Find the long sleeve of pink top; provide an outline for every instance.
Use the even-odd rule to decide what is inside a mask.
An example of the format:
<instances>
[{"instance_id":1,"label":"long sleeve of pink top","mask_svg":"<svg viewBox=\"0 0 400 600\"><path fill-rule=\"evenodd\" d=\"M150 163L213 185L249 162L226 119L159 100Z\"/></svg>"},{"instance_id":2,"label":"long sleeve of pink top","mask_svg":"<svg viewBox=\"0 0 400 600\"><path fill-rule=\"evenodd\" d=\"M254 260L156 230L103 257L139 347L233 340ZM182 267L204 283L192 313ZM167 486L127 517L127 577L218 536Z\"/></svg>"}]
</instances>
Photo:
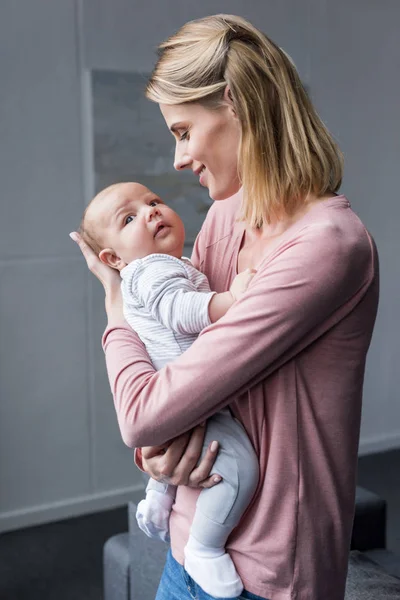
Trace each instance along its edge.
<instances>
[{"instance_id":1,"label":"long sleeve of pink top","mask_svg":"<svg viewBox=\"0 0 400 600\"><path fill-rule=\"evenodd\" d=\"M338 196L318 204L288 230L257 267L257 273L244 296L216 323L207 327L184 355L157 372L153 368L143 345L135 334L123 323L109 324L103 339L109 377L122 437L129 446L158 445L195 426L228 404L244 425L260 458L260 485L250 507L228 541L231 554L247 590L272 600L307 599L342 600L354 504L355 478L365 360L376 314L378 294L377 258L372 240L344 197ZM213 204L198 238L192 260L209 278L211 289L225 292L236 272L237 257L244 229L236 219L239 198ZM196 491L180 487L171 520L172 554L181 561L197 495Z\"/></svg>"}]
</instances>

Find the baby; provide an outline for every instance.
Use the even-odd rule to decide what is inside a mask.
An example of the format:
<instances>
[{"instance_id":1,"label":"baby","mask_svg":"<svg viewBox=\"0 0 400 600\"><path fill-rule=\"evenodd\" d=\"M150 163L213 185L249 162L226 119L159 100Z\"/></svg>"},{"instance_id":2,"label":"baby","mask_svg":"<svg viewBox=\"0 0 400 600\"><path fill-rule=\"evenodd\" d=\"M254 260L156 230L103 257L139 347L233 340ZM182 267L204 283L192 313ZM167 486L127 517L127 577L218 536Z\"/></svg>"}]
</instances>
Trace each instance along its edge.
<instances>
[{"instance_id":1,"label":"baby","mask_svg":"<svg viewBox=\"0 0 400 600\"><path fill-rule=\"evenodd\" d=\"M223 317L235 301L245 292L254 274L249 270L236 276L228 292L218 293L211 291L206 276L194 268L188 259L182 257L185 236L183 223L177 214L148 189L137 183L117 183L100 192L87 207L80 228L81 235L98 255L101 261L120 272L125 318L144 343L155 368L159 369L189 348L201 330ZM242 426L226 407L208 420L203 452L213 440L219 440L220 448L213 471L222 477L221 483L200 493L185 553L185 569L207 594L223 598L235 597L241 594L243 584L225 547L227 538L240 519L255 491L258 481L258 460ZM146 497L138 504L137 519L140 528L150 537L167 541L169 537L169 518L177 488L150 479L146 489Z\"/></svg>"}]
</instances>

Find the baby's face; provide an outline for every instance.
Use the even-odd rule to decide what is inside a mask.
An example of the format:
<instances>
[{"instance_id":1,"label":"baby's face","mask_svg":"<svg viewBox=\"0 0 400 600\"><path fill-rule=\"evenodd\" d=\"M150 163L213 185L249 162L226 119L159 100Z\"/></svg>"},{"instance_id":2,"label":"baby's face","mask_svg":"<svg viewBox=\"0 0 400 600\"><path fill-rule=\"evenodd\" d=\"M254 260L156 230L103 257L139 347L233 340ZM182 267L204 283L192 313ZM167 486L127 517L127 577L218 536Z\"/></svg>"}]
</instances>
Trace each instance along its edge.
<instances>
[{"instance_id":1,"label":"baby's face","mask_svg":"<svg viewBox=\"0 0 400 600\"><path fill-rule=\"evenodd\" d=\"M185 235L183 223L180 218L172 209L165 205L159 197L143 185L136 183L123 183L114 187L99 204L95 218L101 229L102 240L106 247L112 249L121 260L121 265L116 265L119 270L133 260L157 253L164 253L178 258L182 256Z\"/></svg>"}]
</instances>

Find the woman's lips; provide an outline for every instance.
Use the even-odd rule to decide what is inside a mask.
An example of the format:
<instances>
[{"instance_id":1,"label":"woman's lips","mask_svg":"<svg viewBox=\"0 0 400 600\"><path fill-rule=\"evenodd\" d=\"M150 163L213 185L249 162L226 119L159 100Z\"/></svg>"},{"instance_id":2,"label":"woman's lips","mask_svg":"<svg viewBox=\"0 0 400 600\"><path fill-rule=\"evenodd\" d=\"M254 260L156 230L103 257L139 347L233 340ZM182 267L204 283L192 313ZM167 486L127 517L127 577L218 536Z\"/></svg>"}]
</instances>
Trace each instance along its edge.
<instances>
[{"instance_id":1,"label":"woman's lips","mask_svg":"<svg viewBox=\"0 0 400 600\"><path fill-rule=\"evenodd\" d=\"M205 186L205 176L206 170L207 169L203 168L199 175L199 183L204 186Z\"/></svg>"}]
</instances>

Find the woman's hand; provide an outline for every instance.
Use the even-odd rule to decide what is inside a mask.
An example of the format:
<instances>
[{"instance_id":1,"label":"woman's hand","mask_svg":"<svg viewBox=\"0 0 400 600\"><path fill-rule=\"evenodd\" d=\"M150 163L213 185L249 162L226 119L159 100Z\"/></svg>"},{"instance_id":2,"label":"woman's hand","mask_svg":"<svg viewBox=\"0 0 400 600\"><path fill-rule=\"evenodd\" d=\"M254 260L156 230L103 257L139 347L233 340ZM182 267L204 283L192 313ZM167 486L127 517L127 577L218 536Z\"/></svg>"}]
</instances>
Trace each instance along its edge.
<instances>
[{"instance_id":1,"label":"woman's hand","mask_svg":"<svg viewBox=\"0 0 400 600\"><path fill-rule=\"evenodd\" d=\"M141 447L142 466L146 473L150 475L155 480L174 485L183 485L191 487L210 488L221 481L221 476L209 474L216 459L218 448L218 442L212 442L201 462L197 465L202 452L205 428L202 424L192 430L183 434L172 440L168 447L163 446Z\"/></svg>"},{"instance_id":2,"label":"woman's hand","mask_svg":"<svg viewBox=\"0 0 400 600\"><path fill-rule=\"evenodd\" d=\"M88 246L77 232L72 232L70 235L71 239L77 243L86 261L88 268L97 278L103 286L106 294L105 302L108 318L123 319L121 285L121 279L118 271L101 262L93 250Z\"/></svg>"},{"instance_id":3,"label":"woman's hand","mask_svg":"<svg viewBox=\"0 0 400 600\"><path fill-rule=\"evenodd\" d=\"M77 232L72 232L70 235L71 239L77 243L87 263L89 269L99 280L102 284L106 292L116 286L120 286L121 281L118 272L100 261L100 260L93 250L88 246Z\"/></svg>"}]
</instances>

